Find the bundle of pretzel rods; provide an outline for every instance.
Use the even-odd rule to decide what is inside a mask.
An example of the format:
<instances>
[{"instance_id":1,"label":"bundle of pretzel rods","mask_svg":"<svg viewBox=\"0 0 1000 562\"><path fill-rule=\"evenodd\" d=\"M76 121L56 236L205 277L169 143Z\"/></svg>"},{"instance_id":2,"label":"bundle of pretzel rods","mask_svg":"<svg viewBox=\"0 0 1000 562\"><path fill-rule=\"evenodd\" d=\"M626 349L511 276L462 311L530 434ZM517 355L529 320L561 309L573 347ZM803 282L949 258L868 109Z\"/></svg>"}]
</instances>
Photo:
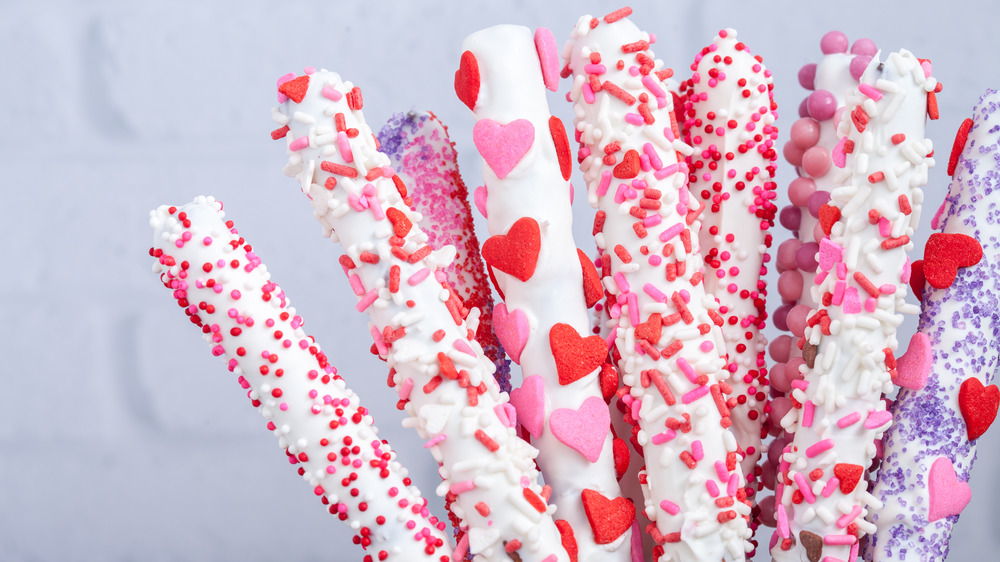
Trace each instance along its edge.
<instances>
[{"instance_id":1,"label":"bundle of pretzel rods","mask_svg":"<svg viewBox=\"0 0 1000 562\"><path fill-rule=\"evenodd\" d=\"M561 51L551 31L504 24L471 34L456 54L454 92L475 116L472 140L483 161L483 185L469 192L458 171L455 149L443 124L431 113L398 114L376 135L364 118L362 89L333 72L311 68L279 78L272 138L286 142L287 165L327 236L344 250L336 259L370 324L372 352L387 363L390 394L437 464L446 522L413 482L332 360L303 328L304 320L212 196L152 211L154 270L218 357L222 355L288 457L331 513L350 526L366 560L505 560L536 561L743 560L753 556L765 527L775 527L768 546L774 560L928 560L946 556L951 527L971 497L967 483L978 440L995 418L1000 392L991 382L999 364L1000 316L995 295L1000 280L999 95L989 91L960 130L948 161L953 186L936 215L922 261L912 252L934 146L923 131L926 117L936 118L938 85L929 62L904 50L882 57L871 42L831 32L822 38L823 62L804 66L798 81L809 90L783 154L800 176L787 187L791 206L777 210L778 129L773 76L733 29L723 29L696 56L683 80L654 55L655 35L637 28L624 7L601 17L582 16ZM594 215L594 252L572 234L573 164L577 162ZM766 281L775 220L793 233L776 252L780 303L769 315ZM549 108L546 91L565 87L573 113L574 154L565 125ZM904 354L896 332L904 314L921 312L921 324ZM486 221L489 237L480 244L473 229L473 206ZM762 333L770 317L785 334L768 344Z\"/></svg>"}]
</instances>

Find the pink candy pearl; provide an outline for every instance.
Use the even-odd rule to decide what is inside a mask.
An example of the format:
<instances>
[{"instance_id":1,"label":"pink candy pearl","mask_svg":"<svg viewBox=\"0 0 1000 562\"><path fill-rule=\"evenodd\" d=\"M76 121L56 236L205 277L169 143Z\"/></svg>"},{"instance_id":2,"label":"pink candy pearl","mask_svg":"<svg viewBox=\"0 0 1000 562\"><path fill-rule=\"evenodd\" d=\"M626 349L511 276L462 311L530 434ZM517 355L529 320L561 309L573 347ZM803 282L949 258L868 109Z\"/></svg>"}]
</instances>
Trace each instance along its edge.
<instances>
[{"instance_id":1,"label":"pink candy pearl","mask_svg":"<svg viewBox=\"0 0 1000 562\"><path fill-rule=\"evenodd\" d=\"M792 142L797 146L803 149L807 149L817 144L820 137L820 129L819 122L811 118L801 118L792 125L790 134Z\"/></svg>"},{"instance_id":2,"label":"pink candy pearl","mask_svg":"<svg viewBox=\"0 0 1000 562\"><path fill-rule=\"evenodd\" d=\"M791 269L784 272L779 276L778 283L778 291L780 296L785 300L793 301L797 300L801 297L804 285L803 276L799 271Z\"/></svg>"},{"instance_id":3,"label":"pink candy pearl","mask_svg":"<svg viewBox=\"0 0 1000 562\"><path fill-rule=\"evenodd\" d=\"M875 55L877 51L877 47L872 40L865 38L860 38L851 47L850 54L861 55L865 55L870 57Z\"/></svg>"},{"instance_id":4,"label":"pink candy pearl","mask_svg":"<svg viewBox=\"0 0 1000 562\"><path fill-rule=\"evenodd\" d=\"M808 203L809 198L816 190L816 184L811 178L803 177L798 177L789 184L788 191L789 199L793 205L800 207L805 207Z\"/></svg>"},{"instance_id":5,"label":"pink candy pearl","mask_svg":"<svg viewBox=\"0 0 1000 562\"><path fill-rule=\"evenodd\" d=\"M792 231L798 231L801 221L801 209L793 205L788 205L780 211L779 218L780 224L785 228Z\"/></svg>"},{"instance_id":6,"label":"pink candy pearl","mask_svg":"<svg viewBox=\"0 0 1000 562\"><path fill-rule=\"evenodd\" d=\"M826 236L823 230L821 223L817 222L813 228L813 238L817 243L821 241Z\"/></svg>"},{"instance_id":7,"label":"pink candy pearl","mask_svg":"<svg viewBox=\"0 0 1000 562\"><path fill-rule=\"evenodd\" d=\"M869 55L856 55L851 61L849 67L849 71L851 75L855 80L859 80L873 57Z\"/></svg>"},{"instance_id":8,"label":"pink candy pearl","mask_svg":"<svg viewBox=\"0 0 1000 562\"><path fill-rule=\"evenodd\" d=\"M800 304L793 307L789 312L786 319L786 323L793 336L800 337L804 336L804 330L806 326L808 316L812 312L809 306Z\"/></svg>"},{"instance_id":9,"label":"pink candy pearl","mask_svg":"<svg viewBox=\"0 0 1000 562\"><path fill-rule=\"evenodd\" d=\"M808 96L806 100L808 111L810 116L820 121L824 121L833 117L837 106L837 102L834 96L829 91L823 90L816 90Z\"/></svg>"},{"instance_id":10,"label":"pink candy pearl","mask_svg":"<svg viewBox=\"0 0 1000 562\"><path fill-rule=\"evenodd\" d=\"M845 53L848 50L849 42L845 34L839 31L830 31L823 36L820 42L821 51L825 54Z\"/></svg>"},{"instance_id":11,"label":"pink candy pearl","mask_svg":"<svg viewBox=\"0 0 1000 562\"><path fill-rule=\"evenodd\" d=\"M772 340L769 345L768 351L772 360L779 363L783 363L787 361L790 355L792 340L791 336L784 334Z\"/></svg>"},{"instance_id":12,"label":"pink candy pearl","mask_svg":"<svg viewBox=\"0 0 1000 562\"><path fill-rule=\"evenodd\" d=\"M786 142L783 148L783 155L786 161L795 166L801 166L804 150L793 142Z\"/></svg>"},{"instance_id":13,"label":"pink candy pearl","mask_svg":"<svg viewBox=\"0 0 1000 562\"><path fill-rule=\"evenodd\" d=\"M811 90L815 88L814 84L817 67L817 63L810 63L803 66L798 73L798 79L800 84L804 89Z\"/></svg>"},{"instance_id":14,"label":"pink candy pearl","mask_svg":"<svg viewBox=\"0 0 1000 562\"><path fill-rule=\"evenodd\" d=\"M780 271L795 269L797 266L795 259L796 254L801 243L798 239L793 238L782 242L779 246L777 252L777 266Z\"/></svg>"},{"instance_id":15,"label":"pink candy pearl","mask_svg":"<svg viewBox=\"0 0 1000 562\"><path fill-rule=\"evenodd\" d=\"M807 149L802 157L802 167L806 173L815 178L822 177L830 170L832 163L830 152L826 147L818 145Z\"/></svg>"},{"instance_id":16,"label":"pink candy pearl","mask_svg":"<svg viewBox=\"0 0 1000 562\"><path fill-rule=\"evenodd\" d=\"M812 242L807 242L800 246L796 253L796 262L798 269L811 273L815 272L818 265L816 255L818 251L819 247L818 243Z\"/></svg>"},{"instance_id":17,"label":"pink candy pearl","mask_svg":"<svg viewBox=\"0 0 1000 562\"><path fill-rule=\"evenodd\" d=\"M782 331L788 331L788 327L786 321L788 313L794 305L792 304L782 304L772 313L772 320L775 327Z\"/></svg>"}]
</instances>

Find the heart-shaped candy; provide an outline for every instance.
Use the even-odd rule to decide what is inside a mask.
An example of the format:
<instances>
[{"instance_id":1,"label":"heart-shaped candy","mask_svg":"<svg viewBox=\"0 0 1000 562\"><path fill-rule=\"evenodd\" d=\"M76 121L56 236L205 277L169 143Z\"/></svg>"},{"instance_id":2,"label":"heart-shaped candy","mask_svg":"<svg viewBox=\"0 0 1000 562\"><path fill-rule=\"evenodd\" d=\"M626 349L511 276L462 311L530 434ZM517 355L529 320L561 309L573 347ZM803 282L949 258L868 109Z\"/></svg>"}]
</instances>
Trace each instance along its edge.
<instances>
[{"instance_id":1,"label":"heart-shaped candy","mask_svg":"<svg viewBox=\"0 0 1000 562\"><path fill-rule=\"evenodd\" d=\"M968 483L959 481L955 472L952 462L946 457L939 457L933 462L928 477L929 506L928 515L928 521L932 522L945 517L959 514L971 500L971 491Z\"/></svg>"},{"instance_id":2,"label":"heart-shaped candy","mask_svg":"<svg viewBox=\"0 0 1000 562\"><path fill-rule=\"evenodd\" d=\"M552 32L548 28L540 27L536 29L534 36L534 42L540 63L544 86L552 91L557 91L560 77L559 72L559 49L555 38Z\"/></svg>"},{"instance_id":3,"label":"heart-shaped candy","mask_svg":"<svg viewBox=\"0 0 1000 562\"><path fill-rule=\"evenodd\" d=\"M292 100L297 103L301 103L308 89L309 79L309 75L303 75L283 83L278 87L278 91Z\"/></svg>"},{"instance_id":4,"label":"heart-shaped candy","mask_svg":"<svg viewBox=\"0 0 1000 562\"><path fill-rule=\"evenodd\" d=\"M506 235L495 235L486 240L482 249L482 256L487 264L522 281L526 281L533 275L538 259L541 243L540 227L535 219L528 217L522 217L511 226Z\"/></svg>"},{"instance_id":5,"label":"heart-shaped candy","mask_svg":"<svg viewBox=\"0 0 1000 562\"><path fill-rule=\"evenodd\" d=\"M967 435L969 440L975 440L987 430L996 418L1000 404L1000 389L995 385L984 386L976 377L970 377L961 384L958 397L959 407L967 427Z\"/></svg>"},{"instance_id":6,"label":"heart-shaped candy","mask_svg":"<svg viewBox=\"0 0 1000 562\"><path fill-rule=\"evenodd\" d=\"M477 187L474 191L474 202L477 209L484 218L488 218L487 211L487 203L488 191L487 187L485 185Z\"/></svg>"},{"instance_id":7,"label":"heart-shaped candy","mask_svg":"<svg viewBox=\"0 0 1000 562\"><path fill-rule=\"evenodd\" d=\"M926 283L926 280L923 271L923 260L916 260L911 263L910 270L909 284L918 301L922 301L922 293Z\"/></svg>"},{"instance_id":8,"label":"heart-shaped candy","mask_svg":"<svg viewBox=\"0 0 1000 562\"><path fill-rule=\"evenodd\" d=\"M567 324L557 323L550 329L549 336L550 347L555 361L560 385L567 385L593 372L605 362L608 353L607 344L600 336L581 337L575 328Z\"/></svg>"},{"instance_id":9,"label":"heart-shaped candy","mask_svg":"<svg viewBox=\"0 0 1000 562\"><path fill-rule=\"evenodd\" d=\"M551 137L556 151L561 173L564 179L569 180L571 175L573 166L569 143L566 131L563 122L555 116L551 116L549 120L549 128ZM570 193L572 200L572 190Z\"/></svg>"},{"instance_id":10,"label":"heart-shaped candy","mask_svg":"<svg viewBox=\"0 0 1000 562\"><path fill-rule=\"evenodd\" d=\"M520 364L520 356L525 346L530 333L530 325L526 314L521 309L508 310L505 303L501 303L494 307L492 320L494 332L507 354L515 363Z\"/></svg>"},{"instance_id":11,"label":"heart-shaped candy","mask_svg":"<svg viewBox=\"0 0 1000 562\"><path fill-rule=\"evenodd\" d=\"M521 386L510 391L510 403L515 407L517 420L533 437L537 438L542 432L544 425L545 395L544 382L541 376L533 375L525 378Z\"/></svg>"},{"instance_id":12,"label":"heart-shaped candy","mask_svg":"<svg viewBox=\"0 0 1000 562\"><path fill-rule=\"evenodd\" d=\"M950 233L932 233L926 242L923 264L923 273L927 283L936 288L943 289L951 286L957 276L958 268L976 265L983 257L982 247L978 241L970 236L964 234Z\"/></svg>"},{"instance_id":13,"label":"heart-shaped candy","mask_svg":"<svg viewBox=\"0 0 1000 562\"><path fill-rule=\"evenodd\" d=\"M849 494L855 489L863 474L863 469L860 465L848 463L839 463L834 466L834 474L840 481L840 489L843 494Z\"/></svg>"},{"instance_id":14,"label":"heart-shaped candy","mask_svg":"<svg viewBox=\"0 0 1000 562\"><path fill-rule=\"evenodd\" d=\"M584 400L579 409L560 408L553 411L549 418L549 428L553 435L562 443L580 453L591 462L597 461L603 448L604 442L610 427L610 416L608 406L600 397L591 396Z\"/></svg>"},{"instance_id":15,"label":"heart-shaped candy","mask_svg":"<svg viewBox=\"0 0 1000 562\"><path fill-rule=\"evenodd\" d=\"M499 179L505 178L528 152L534 142L534 128L530 121L523 119L518 119L506 124L502 124L491 119L480 119L473 127L473 141L483 158Z\"/></svg>"},{"instance_id":16,"label":"heart-shaped candy","mask_svg":"<svg viewBox=\"0 0 1000 562\"><path fill-rule=\"evenodd\" d=\"M593 262L582 250L577 249L579 261L581 265L584 294L587 308L591 308L602 299L604 295L603 288L599 275Z\"/></svg>"},{"instance_id":17,"label":"heart-shaped candy","mask_svg":"<svg viewBox=\"0 0 1000 562\"><path fill-rule=\"evenodd\" d=\"M893 382L899 386L914 390L921 390L925 385L931 368L932 354L929 340L925 333L917 332L911 338L906 352L897 359L896 365L897 375Z\"/></svg>"},{"instance_id":18,"label":"heart-shaped candy","mask_svg":"<svg viewBox=\"0 0 1000 562\"><path fill-rule=\"evenodd\" d=\"M630 149L625 154L621 162L613 168L613 177L621 179L629 179L637 177L641 169L640 164L640 157L638 153L635 149Z\"/></svg>"},{"instance_id":19,"label":"heart-shaped candy","mask_svg":"<svg viewBox=\"0 0 1000 562\"><path fill-rule=\"evenodd\" d=\"M828 203L825 203L819 208L818 215L819 222L824 233L829 236L832 230L833 225L840 220L841 212L839 208Z\"/></svg>"},{"instance_id":20,"label":"heart-shaped candy","mask_svg":"<svg viewBox=\"0 0 1000 562\"><path fill-rule=\"evenodd\" d=\"M597 544L607 544L613 542L630 528L635 518L635 508L631 501L623 497L619 497L611 500L595 490L584 489L581 495L585 513L594 534L594 539Z\"/></svg>"},{"instance_id":21,"label":"heart-shaped candy","mask_svg":"<svg viewBox=\"0 0 1000 562\"><path fill-rule=\"evenodd\" d=\"M470 110L474 110L478 97L481 81L477 60L473 53L469 51L464 51L461 56L459 69L455 72L454 86L456 93L460 100L468 106Z\"/></svg>"}]
</instances>

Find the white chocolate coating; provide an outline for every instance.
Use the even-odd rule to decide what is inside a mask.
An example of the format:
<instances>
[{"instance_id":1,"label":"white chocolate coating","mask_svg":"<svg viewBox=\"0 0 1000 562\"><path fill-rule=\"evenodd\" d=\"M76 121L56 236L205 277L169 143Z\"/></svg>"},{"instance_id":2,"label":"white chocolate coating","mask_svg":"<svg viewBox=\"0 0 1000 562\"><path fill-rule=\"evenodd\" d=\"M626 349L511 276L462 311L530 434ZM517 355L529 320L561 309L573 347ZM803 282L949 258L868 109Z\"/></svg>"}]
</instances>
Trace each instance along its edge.
<instances>
[{"instance_id":1,"label":"white chocolate coating","mask_svg":"<svg viewBox=\"0 0 1000 562\"><path fill-rule=\"evenodd\" d=\"M722 329L726 343L733 394L729 401L733 423L732 430L744 454L741 464L749 491L758 491L755 472L762 452L761 432L769 384L764 354L767 342L761 331L765 324L766 285L762 278L771 240L768 230L774 221L775 171L777 129L772 75L738 38L735 29L721 30L707 49L696 56L693 76L687 87L685 106L685 139L695 151L687 160L691 169L689 181L692 194L705 200L707 207L702 220L699 245L705 261L705 291L719 300L719 312L726 321Z\"/></svg>"},{"instance_id":2,"label":"white chocolate coating","mask_svg":"<svg viewBox=\"0 0 1000 562\"><path fill-rule=\"evenodd\" d=\"M970 441L959 397L964 382L974 378L984 385L994 383L1000 366L1000 316L996 299L1000 291L1000 175L1000 92L989 90L974 108L972 125L954 173L950 190L935 220L941 219L940 232L966 235L980 242L983 255L978 264L958 269L954 282L947 288L924 287L919 332L925 335L930 346L930 367L925 386L919 390L902 388L892 408L894 423L883 438L884 454L873 493L886 506L868 516L877 529L868 542L868 560L939 560L947 556L952 529L959 517L950 510L931 515L931 468L942 457L952 462L958 483L969 482L979 440ZM934 492L948 496L946 482ZM962 484L952 484L961 493Z\"/></svg>"},{"instance_id":3,"label":"white chocolate coating","mask_svg":"<svg viewBox=\"0 0 1000 562\"><path fill-rule=\"evenodd\" d=\"M557 505L559 516L569 522L574 532L580 562L631 561L631 530L634 514L617 529L624 531L610 542L596 538L587 514L582 492L591 489L612 500L621 496L615 470L607 404L603 401L599 378L601 365L568 384L561 383L549 338L554 324L570 325L582 338L589 335L590 325L584 293L580 257L572 234L571 185L561 171L551 120L539 58L531 30L522 26L502 25L475 32L464 41L463 50L476 58L481 83L474 112L479 123L497 123L503 126L517 120L530 122L530 133L520 139L526 150L512 170L500 178L487 162L482 168L488 195L486 204L490 235L506 235L514 223L528 216L540 225L540 249L533 275L524 281L497 268L492 268L508 314L524 314L529 327L518 359L525 377L539 375L543 381L544 404L533 406L544 411L540 434L533 436L533 443L539 449L538 462L546 481L554 489L551 501ZM550 424L556 411L575 412L586 426L578 429L599 444L588 447L588 454L598 453L593 461L558 436ZM570 158L568 139L562 131L565 160ZM519 398L530 401L536 398L526 391ZM584 401L598 406L581 411ZM477 135L477 146L486 141ZM496 148L483 146L480 151Z\"/></svg>"},{"instance_id":4,"label":"white chocolate coating","mask_svg":"<svg viewBox=\"0 0 1000 562\"><path fill-rule=\"evenodd\" d=\"M214 355L224 357L277 438L280 446L299 469L300 474L335 515L352 528L369 555L365 561L449 560L452 548L443 532L447 525L429 514L425 502L386 442L379 440L373 420L313 340L302 329L303 322L280 287L271 280L268 270L230 223L223 223L222 204L209 197L200 197L180 208L164 205L151 212L150 223L154 230L153 250L158 259L154 269L197 326L201 327Z\"/></svg>"},{"instance_id":5,"label":"white chocolate coating","mask_svg":"<svg viewBox=\"0 0 1000 562\"><path fill-rule=\"evenodd\" d=\"M724 341L714 298L705 294L698 251L698 207L688 191L686 166L676 153L689 154L691 149L677 138L671 123L672 100L661 84L668 74L649 49L650 37L625 18L583 16L575 28L566 55L575 80L571 92L581 146L581 164L591 205L598 209L596 243L605 253L604 284L618 299L610 314L618 320L616 339L622 382L629 388L641 429L637 437L645 452L646 515L655 523L648 529L663 551L660 560L743 560L748 549L750 507L744 500L736 441L730 430L724 395L728 392Z\"/></svg>"},{"instance_id":6,"label":"white chocolate coating","mask_svg":"<svg viewBox=\"0 0 1000 562\"><path fill-rule=\"evenodd\" d=\"M418 225L419 217L403 204L385 155L379 152L361 111L361 91L332 72L323 71L294 79L307 82L299 103L291 98L274 116L288 125L289 162L285 172L297 178L326 234L340 241L347 253L341 260L359 296L358 310L369 312L377 345L393 372L393 382L411 417L404 423L416 429L441 465L439 495L453 494L452 510L468 531L455 550L462 557L466 546L476 561L509 559L507 548L525 561L555 562L569 560L552 517L554 507L546 504L534 460L537 451L515 435L506 393L501 393L493 376L494 367L475 340L472 328L465 320L460 300L452 293L441 272L455 254L449 246L433 252Z\"/></svg>"},{"instance_id":7,"label":"white chocolate coating","mask_svg":"<svg viewBox=\"0 0 1000 562\"><path fill-rule=\"evenodd\" d=\"M884 63L873 60L862 77L859 90L850 96L840 126L852 183L833 190L828 209L840 215L820 247L818 283L811 288L820 308L811 313L805 333L805 378L791 392L795 406L781 423L796 435L783 454L778 487L778 527L770 549L775 561L802 560L818 554L844 560L855 559L859 538L875 529L863 519L870 510L882 508L880 502L868 493L864 475L876 454L875 443L892 422L881 395L893 391L894 353L897 348L896 328L902 321L901 313L915 313L916 307L905 302L910 268L907 252L919 217L928 168L934 164L932 143L923 136L928 94L937 84L917 59L906 50L890 54Z\"/></svg>"}]
</instances>

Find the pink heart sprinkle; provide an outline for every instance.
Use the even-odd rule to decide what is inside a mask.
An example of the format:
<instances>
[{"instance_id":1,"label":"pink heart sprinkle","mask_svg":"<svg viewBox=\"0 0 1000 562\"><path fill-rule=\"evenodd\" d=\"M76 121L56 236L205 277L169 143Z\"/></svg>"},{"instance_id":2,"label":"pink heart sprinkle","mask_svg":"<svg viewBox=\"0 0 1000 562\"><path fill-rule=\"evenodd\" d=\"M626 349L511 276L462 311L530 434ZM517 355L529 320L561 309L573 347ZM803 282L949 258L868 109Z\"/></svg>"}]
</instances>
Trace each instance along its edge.
<instances>
[{"instance_id":1,"label":"pink heart sprinkle","mask_svg":"<svg viewBox=\"0 0 1000 562\"><path fill-rule=\"evenodd\" d=\"M592 396L585 400L578 409L562 408L554 410L550 416L549 427L553 435L561 442L579 452L592 463L597 461L603 448L610 425L610 416L607 404L600 397Z\"/></svg>"},{"instance_id":2,"label":"pink heart sprinkle","mask_svg":"<svg viewBox=\"0 0 1000 562\"><path fill-rule=\"evenodd\" d=\"M487 213L487 201L488 191L487 187L485 185L477 187L474 191L474 202L476 207L484 218L488 218Z\"/></svg>"},{"instance_id":3,"label":"pink heart sprinkle","mask_svg":"<svg viewBox=\"0 0 1000 562\"><path fill-rule=\"evenodd\" d=\"M952 462L946 457L938 457L932 465L928 477L929 504L928 521L932 522L945 517L959 514L971 500L971 491L968 483L959 481L955 472Z\"/></svg>"},{"instance_id":4,"label":"pink heart sprinkle","mask_svg":"<svg viewBox=\"0 0 1000 562\"><path fill-rule=\"evenodd\" d=\"M545 399L544 383L542 377L538 375L533 375L525 378L521 387L512 390L510 394L510 403L516 409L516 419L532 436L537 438L541 434L544 424Z\"/></svg>"},{"instance_id":5,"label":"pink heart sprinkle","mask_svg":"<svg viewBox=\"0 0 1000 562\"><path fill-rule=\"evenodd\" d=\"M906 352L897 359L897 375L894 381L898 386L914 390L919 390L924 388L931 368L932 354L930 343L926 334L917 331L911 338Z\"/></svg>"},{"instance_id":6,"label":"pink heart sprinkle","mask_svg":"<svg viewBox=\"0 0 1000 562\"><path fill-rule=\"evenodd\" d=\"M552 33L548 28L540 27L536 29L534 36L535 47L540 61L543 80L545 87L552 91L558 91L559 75L559 60L558 47L555 39Z\"/></svg>"},{"instance_id":7,"label":"pink heart sprinkle","mask_svg":"<svg viewBox=\"0 0 1000 562\"><path fill-rule=\"evenodd\" d=\"M482 119L475 124L473 131L473 141L483 158L499 179L505 178L521 160L531 147L534 141L534 128L530 121L523 119L517 119L505 125L491 119Z\"/></svg>"},{"instance_id":8,"label":"pink heart sprinkle","mask_svg":"<svg viewBox=\"0 0 1000 562\"><path fill-rule=\"evenodd\" d=\"M865 429L877 429L891 422L892 420L892 416L890 412L885 410L879 410L870 412L864 424Z\"/></svg>"},{"instance_id":9,"label":"pink heart sprinkle","mask_svg":"<svg viewBox=\"0 0 1000 562\"><path fill-rule=\"evenodd\" d=\"M504 302L493 308L493 326L495 334L508 355L515 363L520 364L520 356L526 344L530 331L527 315L517 308L509 312Z\"/></svg>"}]
</instances>

